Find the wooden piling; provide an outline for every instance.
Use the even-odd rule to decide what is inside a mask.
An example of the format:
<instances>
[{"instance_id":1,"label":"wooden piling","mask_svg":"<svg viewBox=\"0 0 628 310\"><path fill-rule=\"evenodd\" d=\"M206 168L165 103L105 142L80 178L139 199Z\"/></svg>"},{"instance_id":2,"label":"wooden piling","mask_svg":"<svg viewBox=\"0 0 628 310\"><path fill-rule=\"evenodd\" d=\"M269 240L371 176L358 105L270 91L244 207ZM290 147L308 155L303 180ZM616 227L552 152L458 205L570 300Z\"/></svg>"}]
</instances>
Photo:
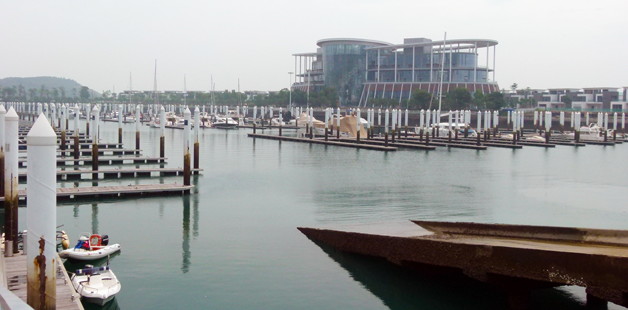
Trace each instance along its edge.
<instances>
[{"instance_id":1,"label":"wooden piling","mask_svg":"<svg viewBox=\"0 0 628 310\"><path fill-rule=\"evenodd\" d=\"M161 136L160 139L160 152L161 162L165 162L166 161L162 159L165 158L165 136Z\"/></svg>"},{"instance_id":2,"label":"wooden piling","mask_svg":"<svg viewBox=\"0 0 628 310\"><path fill-rule=\"evenodd\" d=\"M98 143L96 142L94 142L92 146L92 171L97 171L99 170L98 165ZM93 180L97 180L98 178L98 173L92 173L92 178Z\"/></svg>"},{"instance_id":3,"label":"wooden piling","mask_svg":"<svg viewBox=\"0 0 628 310\"><path fill-rule=\"evenodd\" d=\"M184 154L184 184L185 186L189 186L191 184L190 179L190 173L191 175L190 166L190 156L189 152L186 152L186 154Z\"/></svg>"},{"instance_id":4,"label":"wooden piling","mask_svg":"<svg viewBox=\"0 0 628 310\"><path fill-rule=\"evenodd\" d=\"M74 137L74 142L73 146L74 152L74 159L78 160L80 156L80 148L79 137L80 136L76 135Z\"/></svg>"},{"instance_id":5,"label":"wooden piling","mask_svg":"<svg viewBox=\"0 0 628 310\"><path fill-rule=\"evenodd\" d=\"M118 143L122 144L122 128L118 128ZM89 132L88 131L87 136L89 136Z\"/></svg>"},{"instance_id":6,"label":"wooden piling","mask_svg":"<svg viewBox=\"0 0 628 310\"><path fill-rule=\"evenodd\" d=\"M86 136L90 136L90 120L89 122L90 117L88 114L87 118L86 127Z\"/></svg>"},{"instance_id":7,"label":"wooden piling","mask_svg":"<svg viewBox=\"0 0 628 310\"><path fill-rule=\"evenodd\" d=\"M360 131L357 131L357 135L356 139L357 143L360 143Z\"/></svg>"},{"instance_id":8,"label":"wooden piling","mask_svg":"<svg viewBox=\"0 0 628 310\"><path fill-rule=\"evenodd\" d=\"M195 142L194 145L194 167L195 171L194 174L197 175L200 173L199 170L200 156L199 151L200 149L199 142Z\"/></svg>"},{"instance_id":9,"label":"wooden piling","mask_svg":"<svg viewBox=\"0 0 628 310\"><path fill-rule=\"evenodd\" d=\"M385 147L388 147L388 134L386 131L385 136Z\"/></svg>"},{"instance_id":10,"label":"wooden piling","mask_svg":"<svg viewBox=\"0 0 628 310\"><path fill-rule=\"evenodd\" d=\"M408 127L406 123L405 128L405 137L407 140L408 136Z\"/></svg>"},{"instance_id":11,"label":"wooden piling","mask_svg":"<svg viewBox=\"0 0 628 310\"><path fill-rule=\"evenodd\" d=\"M66 148L66 133L67 132L63 131L61 133L61 142L60 149L64 151ZM66 155L65 151L64 153L63 151L61 154L62 157L65 157Z\"/></svg>"}]
</instances>

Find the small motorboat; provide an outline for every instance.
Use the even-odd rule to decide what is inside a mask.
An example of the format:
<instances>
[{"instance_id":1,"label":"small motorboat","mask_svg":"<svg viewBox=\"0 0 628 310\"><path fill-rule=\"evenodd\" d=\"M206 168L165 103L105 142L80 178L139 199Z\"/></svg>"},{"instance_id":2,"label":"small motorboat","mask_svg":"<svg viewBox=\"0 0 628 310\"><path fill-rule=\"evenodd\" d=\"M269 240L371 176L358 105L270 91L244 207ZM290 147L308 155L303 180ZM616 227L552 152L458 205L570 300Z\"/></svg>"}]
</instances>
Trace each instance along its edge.
<instances>
[{"instance_id":1,"label":"small motorboat","mask_svg":"<svg viewBox=\"0 0 628 310\"><path fill-rule=\"evenodd\" d=\"M64 250L58 253L61 258L67 258L77 260L85 260L90 261L100 259L112 254L121 250L121 246L118 244L109 245L109 239L107 235L102 236L98 234L92 234L82 233L77 244L74 248Z\"/></svg>"},{"instance_id":2,"label":"small motorboat","mask_svg":"<svg viewBox=\"0 0 628 310\"><path fill-rule=\"evenodd\" d=\"M76 291L80 294L83 301L97 304L101 306L112 300L117 293L121 291L121 284L107 263L107 266L101 267L94 267L91 265L85 265L86 268L76 270L76 271L71 278L72 283Z\"/></svg>"}]
</instances>

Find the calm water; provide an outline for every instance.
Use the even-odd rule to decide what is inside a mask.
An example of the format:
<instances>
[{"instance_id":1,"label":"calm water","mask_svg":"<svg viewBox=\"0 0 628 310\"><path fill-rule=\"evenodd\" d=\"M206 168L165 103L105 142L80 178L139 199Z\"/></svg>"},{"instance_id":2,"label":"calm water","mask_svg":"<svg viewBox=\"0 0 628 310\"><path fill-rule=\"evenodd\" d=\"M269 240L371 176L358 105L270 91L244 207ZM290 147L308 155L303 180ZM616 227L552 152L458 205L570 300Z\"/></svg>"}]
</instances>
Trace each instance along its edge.
<instances>
[{"instance_id":1,"label":"calm water","mask_svg":"<svg viewBox=\"0 0 628 310\"><path fill-rule=\"evenodd\" d=\"M436 149L431 152L404 150L391 153L252 139L245 135L250 130L228 131L206 129L201 132L201 174L192 180L197 186L192 195L67 204L58 206L58 221L74 243L79 233L92 231L109 235L111 242L122 244L122 253L111 260L111 265L124 287L109 308L143 309L499 309L505 306L505 296L501 292L469 280L421 278L380 260L342 253L309 240L295 228L300 226L329 228L406 235L421 231L407 220L414 219L628 229L628 212L624 203L628 186L627 144L613 147L590 146L578 148L564 146L553 149L526 147L522 150L492 148L486 151ZM584 289L562 288L534 292L533 303L538 308L583 309ZM166 130L168 167L182 167L182 130ZM145 156L158 156L159 130L142 126L142 147ZM181 177L100 181L99 185L183 182ZM104 141L117 143L117 123L104 123L100 134ZM135 146L134 124L124 126L124 141L127 149ZM60 183L59 186L91 186L91 180L78 183ZM20 208L20 229L25 229L25 208Z\"/></svg>"}]
</instances>

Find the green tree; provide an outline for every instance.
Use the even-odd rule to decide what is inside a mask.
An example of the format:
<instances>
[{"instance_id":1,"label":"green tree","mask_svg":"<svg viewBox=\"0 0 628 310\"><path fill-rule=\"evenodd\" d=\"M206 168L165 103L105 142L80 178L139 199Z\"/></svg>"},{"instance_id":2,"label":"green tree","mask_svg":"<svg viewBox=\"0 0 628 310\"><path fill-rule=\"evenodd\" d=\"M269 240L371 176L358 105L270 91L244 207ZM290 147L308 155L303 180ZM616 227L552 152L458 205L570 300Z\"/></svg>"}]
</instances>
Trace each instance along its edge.
<instances>
[{"instance_id":1,"label":"green tree","mask_svg":"<svg viewBox=\"0 0 628 310\"><path fill-rule=\"evenodd\" d=\"M518 85L517 83L513 83L510 87L513 93L517 93L516 92Z\"/></svg>"},{"instance_id":2,"label":"green tree","mask_svg":"<svg viewBox=\"0 0 628 310\"><path fill-rule=\"evenodd\" d=\"M455 89L449 93L446 107L452 110L460 110L469 108L471 103L473 99L468 89L459 87Z\"/></svg>"},{"instance_id":3,"label":"green tree","mask_svg":"<svg viewBox=\"0 0 628 310\"><path fill-rule=\"evenodd\" d=\"M80 98L84 100L88 100L90 96L89 89L88 87L84 86L82 86L80 90Z\"/></svg>"},{"instance_id":4,"label":"green tree","mask_svg":"<svg viewBox=\"0 0 628 310\"><path fill-rule=\"evenodd\" d=\"M62 86L59 87L59 88L61 100L65 100L66 98L66 92L64 87Z\"/></svg>"},{"instance_id":5,"label":"green tree","mask_svg":"<svg viewBox=\"0 0 628 310\"><path fill-rule=\"evenodd\" d=\"M502 93L500 92L494 92L485 96L485 104L487 109L494 110L499 110L505 106L506 106L506 102Z\"/></svg>"},{"instance_id":6,"label":"green tree","mask_svg":"<svg viewBox=\"0 0 628 310\"><path fill-rule=\"evenodd\" d=\"M566 104L566 107L571 107L572 101L571 97L567 96L568 95L563 95L561 99L562 102Z\"/></svg>"},{"instance_id":7,"label":"green tree","mask_svg":"<svg viewBox=\"0 0 628 310\"><path fill-rule=\"evenodd\" d=\"M485 108L486 104L486 97L480 90L476 90L476 91L473 96L473 105L479 108Z\"/></svg>"},{"instance_id":8,"label":"green tree","mask_svg":"<svg viewBox=\"0 0 628 310\"><path fill-rule=\"evenodd\" d=\"M416 89L412 94L412 98L410 102L410 107L413 109L427 109L432 99L432 94L422 89Z\"/></svg>"},{"instance_id":9,"label":"green tree","mask_svg":"<svg viewBox=\"0 0 628 310\"><path fill-rule=\"evenodd\" d=\"M36 101L36 99L37 89L33 88L31 88L28 90L30 102L31 101Z\"/></svg>"}]
</instances>

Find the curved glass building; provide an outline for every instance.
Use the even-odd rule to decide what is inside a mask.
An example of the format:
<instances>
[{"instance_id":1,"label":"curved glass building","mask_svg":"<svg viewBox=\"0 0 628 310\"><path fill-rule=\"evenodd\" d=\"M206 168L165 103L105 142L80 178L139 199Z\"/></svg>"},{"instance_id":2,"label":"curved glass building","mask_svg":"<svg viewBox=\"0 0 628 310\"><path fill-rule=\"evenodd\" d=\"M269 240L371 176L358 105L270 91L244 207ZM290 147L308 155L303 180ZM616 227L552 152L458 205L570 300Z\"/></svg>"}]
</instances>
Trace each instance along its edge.
<instances>
[{"instance_id":1,"label":"curved glass building","mask_svg":"<svg viewBox=\"0 0 628 310\"><path fill-rule=\"evenodd\" d=\"M463 87L472 92L479 91L483 93L499 91L498 85L495 81L495 47L498 41L481 39L473 39L434 41L424 38L405 39L403 44L395 45L379 41L358 39L338 38L317 41L318 48L316 53L295 54L295 71L297 79L292 88L307 91L317 91L324 87L332 87L338 91L340 105L366 105L369 98L386 98L409 99L413 90L423 89L437 96L439 91L446 93L458 87Z\"/></svg>"}]
</instances>

